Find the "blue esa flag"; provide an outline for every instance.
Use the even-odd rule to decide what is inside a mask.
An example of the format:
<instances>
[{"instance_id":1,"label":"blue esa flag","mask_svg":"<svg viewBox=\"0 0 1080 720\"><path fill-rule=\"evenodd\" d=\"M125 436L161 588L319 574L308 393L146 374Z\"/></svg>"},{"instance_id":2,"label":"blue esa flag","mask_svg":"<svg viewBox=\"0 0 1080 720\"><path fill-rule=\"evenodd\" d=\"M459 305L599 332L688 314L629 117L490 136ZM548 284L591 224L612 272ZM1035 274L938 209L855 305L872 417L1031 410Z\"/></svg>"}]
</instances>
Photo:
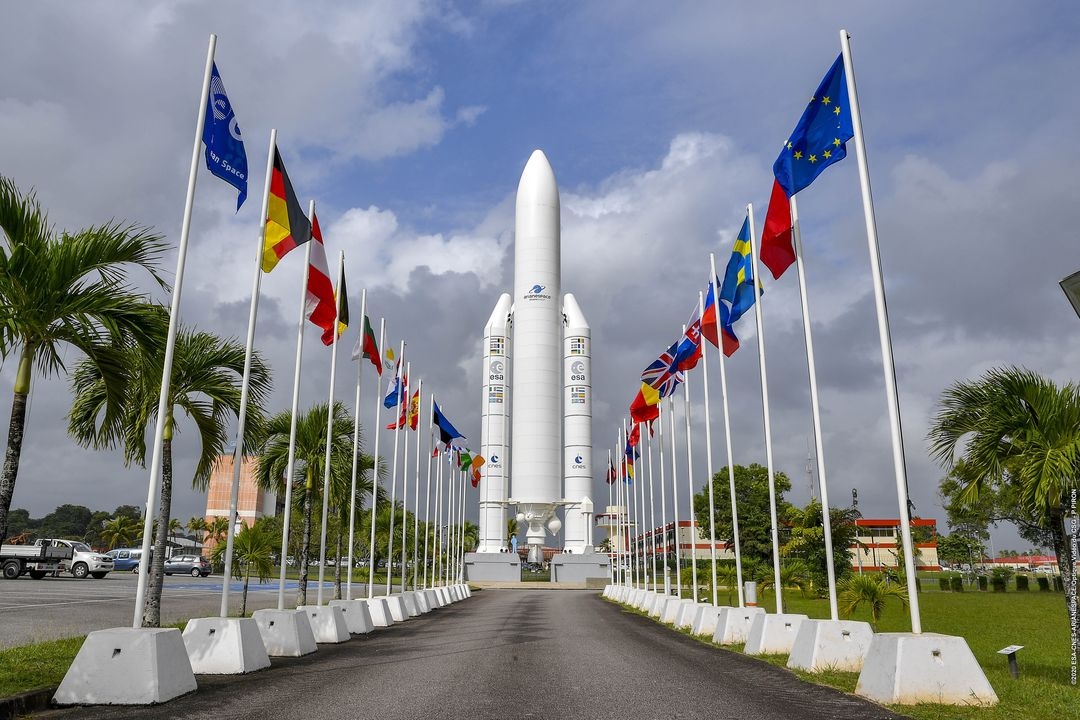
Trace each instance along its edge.
<instances>
[{"instance_id":1,"label":"blue esa flag","mask_svg":"<svg viewBox=\"0 0 1080 720\"><path fill-rule=\"evenodd\" d=\"M206 109L203 136L206 164L211 173L235 187L238 191L237 212L242 205L247 196L247 178L248 172L246 154L240 129L215 63L212 68L212 72Z\"/></svg>"}]
</instances>

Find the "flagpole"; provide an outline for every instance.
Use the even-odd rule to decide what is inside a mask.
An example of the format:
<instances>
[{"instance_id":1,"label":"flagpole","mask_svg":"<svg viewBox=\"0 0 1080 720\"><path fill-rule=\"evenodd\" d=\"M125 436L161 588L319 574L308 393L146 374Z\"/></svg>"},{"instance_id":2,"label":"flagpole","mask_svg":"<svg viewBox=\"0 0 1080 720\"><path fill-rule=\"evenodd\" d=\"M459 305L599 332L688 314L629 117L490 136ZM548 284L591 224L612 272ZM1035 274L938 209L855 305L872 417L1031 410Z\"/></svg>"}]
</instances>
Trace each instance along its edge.
<instances>
[{"instance_id":1,"label":"flagpole","mask_svg":"<svg viewBox=\"0 0 1080 720\"><path fill-rule=\"evenodd\" d=\"M189 174L178 252L176 272L171 301L168 330L157 414L143 531L142 558L151 558L154 517L157 511L161 479L165 421L168 411L173 359L179 320L179 311L190 229L200 152L217 36L211 33L209 41L202 88L197 114L196 129ZM142 628L145 598L149 579L151 562L140 562L132 628Z\"/></svg>"},{"instance_id":2,"label":"flagpole","mask_svg":"<svg viewBox=\"0 0 1080 720\"><path fill-rule=\"evenodd\" d=\"M418 381L417 397L417 426L414 430L417 434L415 454L414 500L413 549L413 571L412 586L413 592L417 590L418 563L419 513L420 455L421 445L418 427L422 409L422 400L423 378ZM408 411L408 422L411 429L412 421L411 399ZM404 592L404 582L401 590Z\"/></svg>"},{"instance_id":3,"label":"flagpole","mask_svg":"<svg viewBox=\"0 0 1080 720\"><path fill-rule=\"evenodd\" d=\"M261 259L272 173L274 150L276 143L276 129L271 129L262 207L259 224L259 234L255 257L254 274L249 312L249 319L245 349L245 359L234 453L229 515L231 527L237 515L239 488L244 446L243 439L246 426L247 405L249 401L251 368L261 280ZM219 615L223 618L228 617L228 607L234 545L234 535L231 531L227 534L221 601Z\"/></svg>"},{"instance_id":4,"label":"flagpole","mask_svg":"<svg viewBox=\"0 0 1080 720\"><path fill-rule=\"evenodd\" d=\"M882 269L873 202L850 44L850 35L842 28L840 35L852 121L873 282L877 318L892 442L894 472L898 500L901 536L905 559L905 568L912 632L918 634L922 632L910 523L909 499L898 396L890 330L887 313Z\"/></svg>"},{"instance_id":5,"label":"flagpole","mask_svg":"<svg viewBox=\"0 0 1080 720\"><path fill-rule=\"evenodd\" d=\"M376 528L377 498L379 458L379 440L381 424L381 411L383 402L382 393L382 377L381 372L377 381L375 421L373 449L372 487L371 498L369 548L368 565L369 575L367 596L369 600L373 597L374 581L374 575L376 568ZM385 337L385 318L380 318L380 326L378 352L383 352Z\"/></svg>"},{"instance_id":6,"label":"flagpole","mask_svg":"<svg viewBox=\"0 0 1080 720\"><path fill-rule=\"evenodd\" d=\"M658 413L656 421L658 428L658 460L660 475L660 490L664 559L664 596L670 596L670 575L668 561L668 556L670 551L667 532L666 495L665 464L664 460L663 401L658 399L657 408Z\"/></svg>"},{"instance_id":7,"label":"flagpole","mask_svg":"<svg viewBox=\"0 0 1080 720\"><path fill-rule=\"evenodd\" d=\"M638 552L638 556L641 567L640 575L643 581L643 588L648 591L649 585L649 574L647 570L647 543L644 529L647 518L645 499L644 484L641 480L636 464L636 457L635 460L635 479L635 484L638 488L638 515L639 519L638 536L640 540L640 548ZM641 425L637 423L638 437L638 445L640 445ZM637 444L632 451L632 456L637 455Z\"/></svg>"},{"instance_id":8,"label":"flagpole","mask_svg":"<svg viewBox=\"0 0 1080 720\"><path fill-rule=\"evenodd\" d=\"M360 458L359 438L361 422L360 414L361 400L361 384L363 364L363 350L357 358L357 373L354 406L354 427L352 455L349 519L349 535L347 559L349 570L346 585L346 600L352 600L352 586L354 562L355 524L358 467ZM366 288L361 291L361 304L360 317L361 321L360 338L361 347L366 334L367 326ZM374 497L374 481L372 487L372 497Z\"/></svg>"},{"instance_id":9,"label":"flagpole","mask_svg":"<svg viewBox=\"0 0 1080 720\"><path fill-rule=\"evenodd\" d=\"M692 588L692 598L694 602L698 602L697 556L696 550L698 531L694 509L694 494L691 420L691 404L688 379L688 373L683 373L684 399L684 415L686 434L687 468L688 510L691 534ZM686 327L683 326L683 334L685 338Z\"/></svg>"},{"instance_id":10,"label":"flagpole","mask_svg":"<svg viewBox=\"0 0 1080 720\"><path fill-rule=\"evenodd\" d=\"M622 510L622 526L621 533L623 540L623 561L621 565L623 569L623 584L629 587L633 585L633 574L630 539L629 502L628 494L626 485L627 469L624 450L626 441L625 424L625 419L621 431L618 435L617 445L618 451L624 453L620 465L620 481L619 488Z\"/></svg>"},{"instance_id":11,"label":"flagpole","mask_svg":"<svg viewBox=\"0 0 1080 720\"><path fill-rule=\"evenodd\" d=\"M285 581L287 564L284 560L287 556L292 504L292 494L295 466L295 452L299 407L300 387L300 376L303 353L303 345L306 302L307 282L309 271L312 242L310 238L305 245L305 257L303 265L300 298L300 309L297 327L297 339L294 369L294 383L292 396L289 444L287 458L281 556L283 560L280 571L278 594L278 610L284 610ZM309 205L309 216L313 216L315 205L313 199ZM306 579L304 585L306 595Z\"/></svg>"},{"instance_id":12,"label":"flagpole","mask_svg":"<svg viewBox=\"0 0 1080 720\"><path fill-rule=\"evenodd\" d=\"M393 546L396 509L396 486L400 428L395 420L393 454L391 465L391 488L388 545L387 570L385 593L388 597L391 593L393 572ZM404 363L405 358L404 354L405 342L401 339L396 369L395 382L398 404L401 405L401 394L408 391L401 382L403 365L406 379L408 374L408 366Z\"/></svg>"},{"instance_id":13,"label":"flagpole","mask_svg":"<svg viewBox=\"0 0 1080 720\"><path fill-rule=\"evenodd\" d=\"M675 544L677 587L677 596L682 598L681 566L681 551L680 526L677 465L677 450L675 426L674 393L668 396L669 406L669 429L671 436L671 461L674 521L675 529Z\"/></svg>"},{"instance_id":14,"label":"flagpole","mask_svg":"<svg viewBox=\"0 0 1080 720\"><path fill-rule=\"evenodd\" d=\"M793 194L790 199L790 210L803 322L804 339L807 357L818 475L819 487L821 498L823 531L826 554L826 563L831 619L836 622L839 618L837 599L835 564L833 552L833 542L824 457L816 367L804 267L804 259L796 198Z\"/></svg>"},{"instance_id":15,"label":"flagpole","mask_svg":"<svg viewBox=\"0 0 1080 720\"><path fill-rule=\"evenodd\" d=\"M640 423L647 428L647 436L643 439L646 443L647 463L647 468L649 487L649 492L650 522L652 542L652 556L651 560L652 572L652 584L654 592L658 591L657 570L657 531L655 505L655 490L653 478L653 467L651 449L651 429L648 428L648 423Z\"/></svg>"},{"instance_id":16,"label":"flagpole","mask_svg":"<svg viewBox=\"0 0 1080 720\"><path fill-rule=\"evenodd\" d=\"M704 402L707 482L709 510L710 548L712 597L712 603L714 607L718 606L717 567L715 521L715 507L713 481L713 471L710 400L706 350L708 343L702 340L700 344L702 349L703 392ZM704 320L704 302L703 295L699 290L698 317Z\"/></svg>"},{"instance_id":17,"label":"flagpole","mask_svg":"<svg viewBox=\"0 0 1080 720\"><path fill-rule=\"evenodd\" d=\"M465 470L460 473L461 490L459 502L460 509L459 520L459 538L457 564L455 578L457 583L464 582L463 564L465 549L465 516L466 500L468 485L468 478ZM543 563L543 556L541 560Z\"/></svg>"},{"instance_id":18,"label":"flagpole","mask_svg":"<svg viewBox=\"0 0 1080 720\"><path fill-rule=\"evenodd\" d=\"M402 462L402 497L401 550L401 592L404 592L407 547L406 543L407 529L408 449L408 425L409 401L411 388L406 385L404 395L400 400L404 413L403 418L399 415L399 421L404 418L405 424L401 429L403 435ZM406 378L410 373L411 363L408 363L406 373Z\"/></svg>"},{"instance_id":19,"label":"flagpole","mask_svg":"<svg viewBox=\"0 0 1080 720\"><path fill-rule=\"evenodd\" d=\"M425 521L424 563L423 576L423 588L428 589L429 543L432 539L430 516L431 482L432 455L435 451L433 414L429 412L429 445L427 461L425 499L424 513ZM434 408L434 396L432 392L429 402L430 406Z\"/></svg>"},{"instance_id":20,"label":"flagpole","mask_svg":"<svg viewBox=\"0 0 1080 720\"><path fill-rule=\"evenodd\" d=\"M444 568L444 585L451 585L450 581L456 542L456 534L454 526L455 512L456 483L454 481L454 471L452 467L447 478L447 504L446 508L447 524L447 544Z\"/></svg>"},{"instance_id":21,"label":"flagpole","mask_svg":"<svg viewBox=\"0 0 1080 720\"><path fill-rule=\"evenodd\" d=\"M433 542L433 557L432 580L434 586L440 585L442 565L441 561L442 543L442 507L442 494L443 462L436 462L436 469L435 525L435 536Z\"/></svg>"},{"instance_id":22,"label":"flagpole","mask_svg":"<svg viewBox=\"0 0 1080 720\"><path fill-rule=\"evenodd\" d=\"M760 270L752 204L747 204L747 213L749 221L750 241L755 280L755 292L757 296L754 304L758 338L758 350L766 450L772 543L776 613L783 613L779 552L778 527L770 416L764 342L761 295L757 291L757 280Z\"/></svg>"},{"instance_id":23,"label":"flagpole","mask_svg":"<svg viewBox=\"0 0 1080 720\"><path fill-rule=\"evenodd\" d=\"M609 549L608 553L609 557L609 573L612 585L616 584L615 575L615 571L616 559L610 556L615 549L615 545L613 541L608 542ZM608 500L607 509L612 508L612 486L617 478L613 478L607 482L608 486ZM609 463L608 478L610 478L611 474L615 474L611 449L609 447L608 452ZM609 522L608 529L608 536L610 540L612 534L611 529L613 527Z\"/></svg>"},{"instance_id":24,"label":"flagpole","mask_svg":"<svg viewBox=\"0 0 1080 720\"><path fill-rule=\"evenodd\" d=\"M744 607L744 592L737 501L732 448L731 429L725 364L722 336L722 328L718 328L718 348L719 364L727 456L727 464L732 523L732 540L734 547L737 589L739 608ZM717 279L714 254L710 253L711 284L714 302L719 303L719 289L716 283ZM717 306L717 320L720 321L719 306Z\"/></svg>"},{"instance_id":25,"label":"flagpole","mask_svg":"<svg viewBox=\"0 0 1080 720\"><path fill-rule=\"evenodd\" d=\"M329 504L329 487L332 452L335 383L336 379L336 362L339 332L338 323L341 299L338 295L342 289L344 270L344 252L339 250L339 268L338 281L335 294L335 309L331 358L331 366L329 382L327 426L321 516L320 547L320 561L318 577L317 606L323 606L323 588L325 576L328 512Z\"/></svg>"}]
</instances>

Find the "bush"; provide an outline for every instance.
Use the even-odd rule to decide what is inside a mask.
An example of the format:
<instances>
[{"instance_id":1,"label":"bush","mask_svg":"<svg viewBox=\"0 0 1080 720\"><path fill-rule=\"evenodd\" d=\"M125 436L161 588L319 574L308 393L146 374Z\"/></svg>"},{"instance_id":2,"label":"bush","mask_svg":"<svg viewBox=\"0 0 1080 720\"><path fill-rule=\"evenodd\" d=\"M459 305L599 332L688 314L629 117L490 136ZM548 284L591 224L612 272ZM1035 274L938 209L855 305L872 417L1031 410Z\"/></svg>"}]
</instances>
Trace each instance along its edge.
<instances>
[{"instance_id":1,"label":"bush","mask_svg":"<svg viewBox=\"0 0 1080 720\"><path fill-rule=\"evenodd\" d=\"M942 576L938 578L939 584L939 589L942 591L950 591L950 578Z\"/></svg>"},{"instance_id":2,"label":"bush","mask_svg":"<svg viewBox=\"0 0 1080 720\"><path fill-rule=\"evenodd\" d=\"M985 576L978 576L977 580L978 582L978 586L980 591L986 591L988 588L988 578Z\"/></svg>"},{"instance_id":3,"label":"bush","mask_svg":"<svg viewBox=\"0 0 1080 720\"><path fill-rule=\"evenodd\" d=\"M1026 575L1016 575L1016 587L1017 591L1029 591L1029 577Z\"/></svg>"},{"instance_id":4,"label":"bush","mask_svg":"<svg viewBox=\"0 0 1080 720\"><path fill-rule=\"evenodd\" d=\"M994 593L1000 592L1002 593L1006 592L1007 580L1003 577L993 576L990 581Z\"/></svg>"},{"instance_id":5,"label":"bush","mask_svg":"<svg viewBox=\"0 0 1080 720\"><path fill-rule=\"evenodd\" d=\"M1036 578L1038 587L1040 592L1048 592L1050 589L1050 580L1046 577L1040 576Z\"/></svg>"},{"instance_id":6,"label":"bush","mask_svg":"<svg viewBox=\"0 0 1080 720\"><path fill-rule=\"evenodd\" d=\"M952 592L964 592L963 580L962 576L954 576L949 579Z\"/></svg>"}]
</instances>

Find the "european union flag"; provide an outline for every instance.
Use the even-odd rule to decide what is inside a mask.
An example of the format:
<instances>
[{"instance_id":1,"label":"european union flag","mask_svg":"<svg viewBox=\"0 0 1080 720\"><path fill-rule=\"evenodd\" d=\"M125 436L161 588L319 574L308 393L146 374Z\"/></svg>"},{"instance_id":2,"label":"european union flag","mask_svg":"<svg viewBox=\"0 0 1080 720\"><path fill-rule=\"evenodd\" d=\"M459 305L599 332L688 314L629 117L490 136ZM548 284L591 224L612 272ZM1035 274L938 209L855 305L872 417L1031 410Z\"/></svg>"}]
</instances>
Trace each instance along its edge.
<instances>
[{"instance_id":1,"label":"european union flag","mask_svg":"<svg viewBox=\"0 0 1080 720\"><path fill-rule=\"evenodd\" d=\"M211 173L235 187L238 191L237 212L246 200L248 172L246 154L239 126L215 63L212 68L212 72L204 122L203 139L206 148L205 153L206 164Z\"/></svg>"},{"instance_id":2,"label":"european union flag","mask_svg":"<svg viewBox=\"0 0 1080 720\"><path fill-rule=\"evenodd\" d=\"M854 136L843 61L841 54L836 60L820 84L798 123L774 164L774 176L789 198L811 184L826 167L846 157L846 141Z\"/></svg>"}]
</instances>

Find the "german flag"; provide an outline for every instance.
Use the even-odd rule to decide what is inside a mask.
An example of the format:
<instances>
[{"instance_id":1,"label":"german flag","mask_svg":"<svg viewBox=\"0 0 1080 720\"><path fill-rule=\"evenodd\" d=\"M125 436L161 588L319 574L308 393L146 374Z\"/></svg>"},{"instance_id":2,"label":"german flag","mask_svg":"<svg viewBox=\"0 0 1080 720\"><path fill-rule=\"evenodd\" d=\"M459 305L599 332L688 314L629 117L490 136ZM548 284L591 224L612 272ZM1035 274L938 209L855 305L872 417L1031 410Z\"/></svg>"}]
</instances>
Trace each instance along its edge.
<instances>
[{"instance_id":1,"label":"german flag","mask_svg":"<svg viewBox=\"0 0 1080 720\"><path fill-rule=\"evenodd\" d=\"M272 271L282 257L291 250L307 242L311 235L311 226L298 201L277 148L275 145L273 166L263 247L262 270L268 273Z\"/></svg>"}]
</instances>

